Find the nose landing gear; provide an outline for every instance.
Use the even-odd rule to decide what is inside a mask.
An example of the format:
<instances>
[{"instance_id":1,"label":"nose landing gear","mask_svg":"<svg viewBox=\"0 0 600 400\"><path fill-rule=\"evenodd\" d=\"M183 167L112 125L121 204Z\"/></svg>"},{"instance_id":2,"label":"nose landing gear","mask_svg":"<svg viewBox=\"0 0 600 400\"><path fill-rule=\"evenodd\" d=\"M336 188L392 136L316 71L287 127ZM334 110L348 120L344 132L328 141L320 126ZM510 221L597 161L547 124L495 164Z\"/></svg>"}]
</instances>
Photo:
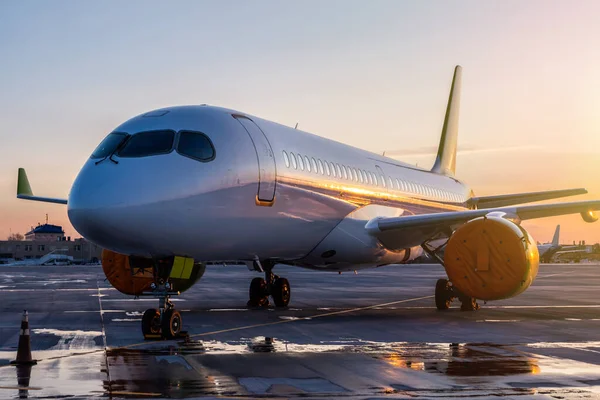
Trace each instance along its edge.
<instances>
[{"instance_id":1,"label":"nose landing gear","mask_svg":"<svg viewBox=\"0 0 600 400\"><path fill-rule=\"evenodd\" d=\"M291 298L291 288L288 280L271 273L275 263L269 262L261 263L255 260L255 270L265 273L265 278L254 278L251 282L249 292L249 296L248 307L267 307L269 304L269 296L271 296L276 307L287 307Z\"/></svg>"},{"instance_id":2,"label":"nose landing gear","mask_svg":"<svg viewBox=\"0 0 600 400\"><path fill-rule=\"evenodd\" d=\"M169 300L170 295L163 293L155 293L159 298L159 309L147 309L144 313L142 319L142 332L145 339L174 339L178 337L182 334L182 318L180 312L176 310L174 304Z\"/></svg>"}]
</instances>

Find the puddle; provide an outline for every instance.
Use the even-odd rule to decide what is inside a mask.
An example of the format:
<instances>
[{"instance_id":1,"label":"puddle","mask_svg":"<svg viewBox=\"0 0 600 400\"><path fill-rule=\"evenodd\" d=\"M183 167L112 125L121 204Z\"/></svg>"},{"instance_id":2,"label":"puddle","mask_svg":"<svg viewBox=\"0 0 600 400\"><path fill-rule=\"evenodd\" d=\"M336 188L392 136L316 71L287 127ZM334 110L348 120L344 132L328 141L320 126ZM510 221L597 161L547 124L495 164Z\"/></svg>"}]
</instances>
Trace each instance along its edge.
<instances>
[{"instance_id":1,"label":"puddle","mask_svg":"<svg viewBox=\"0 0 600 400\"><path fill-rule=\"evenodd\" d=\"M99 342L97 342L103 334L99 331L89 331L75 330L71 331L52 329L33 329L32 333L36 335L50 335L58 337L58 343L46 350L80 350L93 349L99 347Z\"/></svg>"}]
</instances>

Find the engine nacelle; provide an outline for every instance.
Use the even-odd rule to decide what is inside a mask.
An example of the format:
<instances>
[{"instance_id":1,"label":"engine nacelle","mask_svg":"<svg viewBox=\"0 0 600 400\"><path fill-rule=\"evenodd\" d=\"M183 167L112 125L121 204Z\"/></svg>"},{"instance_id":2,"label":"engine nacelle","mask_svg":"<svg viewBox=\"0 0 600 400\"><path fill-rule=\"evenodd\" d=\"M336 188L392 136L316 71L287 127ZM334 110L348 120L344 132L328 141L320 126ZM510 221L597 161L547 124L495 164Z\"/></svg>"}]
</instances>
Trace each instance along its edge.
<instances>
[{"instance_id":1,"label":"engine nacelle","mask_svg":"<svg viewBox=\"0 0 600 400\"><path fill-rule=\"evenodd\" d=\"M151 291L150 285L154 282L153 267L152 260L138 257L132 257L110 251L105 249L102 253L102 267L105 275L112 286L122 293L130 295L139 295L145 292ZM172 256L164 269L166 273L164 278L169 280L172 285L172 290L182 292L190 288L195 282L201 278L205 271L205 265L200 263L182 264L180 266Z\"/></svg>"},{"instance_id":2,"label":"engine nacelle","mask_svg":"<svg viewBox=\"0 0 600 400\"><path fill-rule=\"evenodd\" d=\"M499 217L481 217L470 221L458 228L450 238L446 247L444 257L446 271L451 282L462 294L482 300L497 300L513 297L525 291L532 283L537 275L539 264L539 253L535 242L526 230L514 223Z\"/></svg>"},{"instance_id":3,"label":"engine nacelle","mask_svg":"<svg viewBox=\"0 0 600 400\"><path fill-rule=\"evenodd\" d=\"M597 212L592 211L588 211L586 212L582 212L581 215L582 219L586 222L591 223L595 222L599 219L598 214Z\"/></svg>"}]
</instances>

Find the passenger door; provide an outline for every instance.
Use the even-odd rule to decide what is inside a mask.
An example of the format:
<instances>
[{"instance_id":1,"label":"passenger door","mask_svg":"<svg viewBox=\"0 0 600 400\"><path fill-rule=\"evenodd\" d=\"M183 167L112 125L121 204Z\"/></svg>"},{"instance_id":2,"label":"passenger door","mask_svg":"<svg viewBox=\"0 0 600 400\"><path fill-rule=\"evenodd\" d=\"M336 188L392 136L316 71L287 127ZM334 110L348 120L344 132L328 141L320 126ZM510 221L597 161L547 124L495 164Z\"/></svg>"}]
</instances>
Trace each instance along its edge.
<instances>
[{"instance_id":1,"label":"passenger door","mask_svg":"<svg viewBox=\"0 0 600 400\"><path fill-rule=\"evenodd\" d=\"M234 116L237 120L244 128L250 136L256 152L258 161L259 177L259 183L257 197L258 201L257 204L262 205L269 206L273 204L274 200L276 185L276 167L273 152L269 142L265 135L262 131L253 121L246 117L242 116Z\"/></svg>"}]
</instances>

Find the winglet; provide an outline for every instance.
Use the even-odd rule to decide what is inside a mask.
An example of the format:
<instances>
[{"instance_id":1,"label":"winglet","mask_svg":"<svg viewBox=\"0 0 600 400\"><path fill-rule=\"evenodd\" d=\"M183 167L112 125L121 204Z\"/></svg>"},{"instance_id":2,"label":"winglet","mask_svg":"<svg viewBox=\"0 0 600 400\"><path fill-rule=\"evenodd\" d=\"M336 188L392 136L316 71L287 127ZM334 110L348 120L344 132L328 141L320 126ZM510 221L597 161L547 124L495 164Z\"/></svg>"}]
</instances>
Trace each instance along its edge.
<instances>
[{"instance_id":1,"label":"winglet","mask_svg":"<svg viewBox=\"0 0 600 400\"><path fill-rule=\"evenodd\" d=\"M17 194L17 198L27 200L37 201L44 202L60 204L68 204L68 199L53 198L34 196L26 173L24 168L18 168Z\"/></svg>"},{"instance_id":2,"label":"winglet","mask_svg":"<svg viewBox=\"0 0 600 400\"><path fill-rule=\"evenodd\" d=\"M442 175L455 176L458 126L460 103L462 67L458 64L455 69L447 107L441 136L435 163L431 171Z\"/></svg>"},{"instance_id":3,"label":"winglet","mask_svg":"<svg viewBox=\"0 0 600 400\"><path fill-rule=\"evenodd\" d=\"M29 182L27 176L26 172L24 168L19 168L18 171L17 194L18 197L20 195L33 196L33 193Z\"/></svg>"}]
</instances>

